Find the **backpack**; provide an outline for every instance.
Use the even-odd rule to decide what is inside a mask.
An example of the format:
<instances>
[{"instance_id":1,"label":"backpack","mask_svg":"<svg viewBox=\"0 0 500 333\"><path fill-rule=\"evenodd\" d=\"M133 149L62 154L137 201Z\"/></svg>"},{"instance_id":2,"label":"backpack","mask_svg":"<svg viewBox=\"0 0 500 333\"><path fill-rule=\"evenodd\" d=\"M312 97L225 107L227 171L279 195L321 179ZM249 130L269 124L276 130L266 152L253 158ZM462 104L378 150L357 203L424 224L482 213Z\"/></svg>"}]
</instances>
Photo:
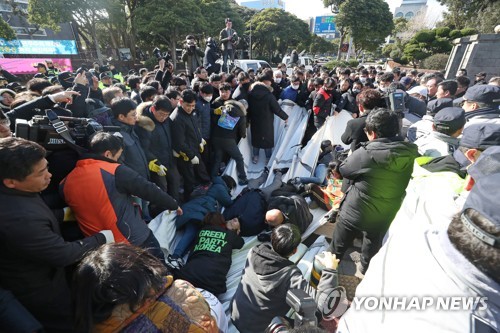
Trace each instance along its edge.
<instances>
[{"instance_id":1,"label":"backpack","mask_svg":"<svg viewBox=\"0 0 500 333\"><path fill-rule=\"evenodd\" d=\"M261 191L257 189L253 189L242 192L236 199L232 205L224 210L223 215L226 220L238 217L241 227L240 236L246 237L247 236L253 236L258 234L266 228L265 220L265 216L267 209L267 203Z\"/></svg>"}]
</instances>

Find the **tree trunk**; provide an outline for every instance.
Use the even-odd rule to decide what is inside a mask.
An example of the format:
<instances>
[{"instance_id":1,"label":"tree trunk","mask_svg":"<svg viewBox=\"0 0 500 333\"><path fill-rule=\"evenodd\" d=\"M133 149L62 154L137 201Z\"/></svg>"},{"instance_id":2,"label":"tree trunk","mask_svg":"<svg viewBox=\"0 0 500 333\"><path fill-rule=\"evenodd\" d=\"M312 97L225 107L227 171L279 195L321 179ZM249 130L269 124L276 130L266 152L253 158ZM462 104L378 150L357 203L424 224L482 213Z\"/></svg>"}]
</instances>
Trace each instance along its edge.
<instances>
[{"instance_id":1,"label":"tree trunk","mask_svg":"<svg viewBox=\"0 0 500 333\"><path fill-rule=\"evenodd\" d=\"M100 65L102 65L103 64L102 59L102 55L99 43L97 37L95 26L93 26L91 30L92 37L96 53L97 53L97 60Z\"/></svg>"},{"instance_id":2,"label":"tree trunk","mask_svg":"<svg viewBox=\"0 0 500 333\"><path fill-rule=\"evenodd\" d=\"M346 35L345 31L343 27L341 27L340 30L340 40L338 52L337 56L337 60L341 60L341 59L342 50L341 52L342 47L343 42L344 44L345 35Z\"/></svg>"}]
</instances>

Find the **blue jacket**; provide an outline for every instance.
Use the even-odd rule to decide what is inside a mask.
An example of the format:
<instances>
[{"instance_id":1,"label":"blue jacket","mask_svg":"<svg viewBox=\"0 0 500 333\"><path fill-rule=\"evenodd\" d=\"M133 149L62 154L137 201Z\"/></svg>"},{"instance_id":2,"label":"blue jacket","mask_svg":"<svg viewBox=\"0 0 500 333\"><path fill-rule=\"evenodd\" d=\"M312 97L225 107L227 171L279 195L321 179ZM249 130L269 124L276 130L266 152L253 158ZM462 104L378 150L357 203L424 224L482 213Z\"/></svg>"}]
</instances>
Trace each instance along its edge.
<instances>
[{"instance_id":1,"label":"blue jacket","mask_svg":"<svg viewBox=\"0 0 500 333\"><path fill-rule=\"evenodd\" d=\"M141 145L140 140L134 129L134 127L121 122L116 119L113 119L112 122L114 126L120 126L120 133L123 138L124 149L119 161L122 164L124 164L135 171L140 175L146 179L149 179L149 170L147 158Z\"/></svg>"},{"instance_id":2,"label":"blue jacket","mask_svg":"<svg viewBox=\"0 0 500 333\"><path fill-rule=\"evenodd\" d=\"M176 227L179 228L183 226L191 220L202 221L207 213L219 211L220 205L226 207L232 204L232 201L229 189L221 177L216 177L205 195L191 200L182 205L183 215L176 217Z\"/></svg>"},{"instance_id":3,"label":"blue jacket","mask_svg":"<svg viewBox=\"0 0 500 333\"><path fill-rule=\"evenodd\" d=\"M283 90L281 94L280 99L284 100L286 99L296 102L298 94L298 90L293 89L291 85L290 85Z\"/></svg>"}]
</instances>

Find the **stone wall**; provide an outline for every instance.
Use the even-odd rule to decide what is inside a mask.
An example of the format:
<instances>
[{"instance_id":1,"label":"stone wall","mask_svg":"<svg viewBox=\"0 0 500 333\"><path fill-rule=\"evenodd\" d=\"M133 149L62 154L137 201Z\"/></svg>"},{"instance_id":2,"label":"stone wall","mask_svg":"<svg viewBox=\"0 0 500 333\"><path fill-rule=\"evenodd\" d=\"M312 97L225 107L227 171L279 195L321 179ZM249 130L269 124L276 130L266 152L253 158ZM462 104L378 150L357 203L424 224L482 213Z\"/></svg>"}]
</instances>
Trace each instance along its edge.
<instances>
[{"instance_id":1,"label":"stone wall","mask_svg":"<svg viewBox=\"0 0 500 333\"><path fill-rule=\"evenodd\" d=\"M473 35L453 40L454 47L451 52L446 68L446 79L453 79L459 69L464 68L467 70L469 79L474 80L474 75L479 72L487 72L487 80L495 76L500 76L500 34L481 34L477 35Z\"/></svg>"}]
</instances>

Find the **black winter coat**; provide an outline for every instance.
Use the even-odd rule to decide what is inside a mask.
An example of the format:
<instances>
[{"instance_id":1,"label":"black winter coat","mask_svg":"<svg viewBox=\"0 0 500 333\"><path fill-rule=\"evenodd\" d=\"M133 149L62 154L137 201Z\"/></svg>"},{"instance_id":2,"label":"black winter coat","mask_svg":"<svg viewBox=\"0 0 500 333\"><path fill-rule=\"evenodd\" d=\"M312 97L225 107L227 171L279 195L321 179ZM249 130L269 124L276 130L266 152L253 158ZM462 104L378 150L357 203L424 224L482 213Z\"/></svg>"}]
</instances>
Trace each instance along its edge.
<instances>
[{"instance_id":1,"label":"black winter coat","mask_svg":"<svg viewBox=\"0 0 500 333\"><path fill-rule=\"evenodd\" d=\"M124 164L138 173L144 178L149 179L150 177L149 172L148 161L141 145L139 137L135 131L135 127L121 122L113 118L112 122L114 126L119 126L121 130L120 131L121 136L122 134L124 148L123 152L118 162Z\"/></svg>"},{"instance_id":2,"label":"black winter coat","mask_svg":"<svg viewBox=\"0 0 500 333\"><path fill-rule=\"evenodd\" d=\"M185 153L190 160L196 156L200 157L199 146L202 141L202 136L200 128L198 127L198 123L193 113L189 114L184 111L180 105L173 112L170 117L172 121L172 136L173 150L180 154L181 152Z\"/></svg>"},{"instance_id":3,"label":"black winter coat","mask_svg":"<svg viewBox=\"0 0 500 333\"><path fill-rule=\"evenodd\" d=\"M274 114L284 120L288 119L288 115L283 111L274 97L270 89L264 83L255 83L251 89L248 102L249 106L248 111L248 118L251 125L252 146L256 148L274 148Z\"/></svg>"},{"instance_id":4,"label":"black winter coat","mask_svg":"<svg viewBox=\"0 0 500 333\"><path fill-rule=\"evenodd\" d=\"M140 104L137 110L138 114L138 121L136 127L136 132L139 137L148 162L155 159L158 159L158 164L161 164L170 169L174 166L174 159L172 151L171 122L170 118L168 118L162 123L158 122L154 117L150 109L151 103L149 103L142 108Z\"/></svg>"},{"instance_id":5,"label":"black winter coat","mask_svg":"<svg viewBox=\"0 0 500 333\"><path fill-rule=\"evenodd\" d=\"M358 144L369 141L364 131L366 124L366 119L369 113L366 113L361 116L357 118L349 120L347 123L346 128L344 132L341 137L342 142L345 144L350 144L351 152L357 149Z\"/></svg>"},{"instance_id":6,"label":"black winter coat","mask_svg":"<svg viewBox=\"0 0 500 333\"><path fill-rule=\"evenodd\" d=\"M0 184L0 285L4 288L11 291L20 302L44 325L46 330L51 332L56 326L71 332L72 325L70 313L71 306L69 289L66 280L64 267L71 265L81 260L85 253L105 243L105 236L100 233L74 242L67 242L62 238L60 227L56 218L37 193L29 193L7 188Z\"/></svg>"},{"instance_id":7,"label":"black winter coat","mask_svg":"<svg viewBox=\"0 0 500 333\"><path fill-rule=\"evenodd\" d=\"M363 230L382 232L386 231L400 207L405 195L405 191L413 170L414 159L419 156L417 146L411 143L405 142L398 138L390 139L386 137L364 143L343 162L340 167L340 172L342 176L350 181L351 185L347 190L340 206L339 218L352 225Z\"/></svg>"},{"instance_id":8,"label":"black winter coat","mask_svg":"<svg viewBox=\"0 0 500 333\"><path fill-rule=\"evenodd\" d=\"M296 225L300 230L302 235L313 220L313 216L310 211L307 203L303 197L299 195L292 195L288 197L282 196L272 197L269 202L268 210L277 209L283 213L284 217L284 223L288 223Z\"/></svg>"}]
</instances>

